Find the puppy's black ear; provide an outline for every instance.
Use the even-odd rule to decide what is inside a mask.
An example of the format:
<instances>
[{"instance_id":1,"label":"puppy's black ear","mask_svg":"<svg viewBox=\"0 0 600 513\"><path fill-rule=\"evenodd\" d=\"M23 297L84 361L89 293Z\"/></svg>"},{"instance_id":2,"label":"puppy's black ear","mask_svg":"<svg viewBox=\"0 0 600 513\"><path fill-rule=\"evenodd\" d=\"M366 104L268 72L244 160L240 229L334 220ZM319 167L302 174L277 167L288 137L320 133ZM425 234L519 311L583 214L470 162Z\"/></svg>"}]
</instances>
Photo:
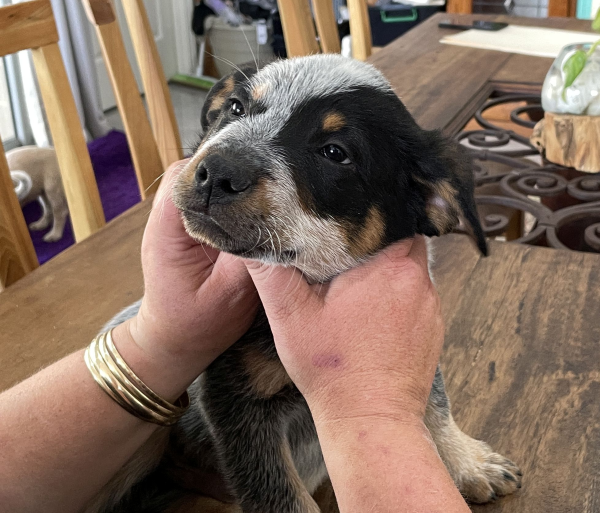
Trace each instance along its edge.
<instances>
[{"instance_id":1,"label":"puppy's black ear","mask_svg":"<svg viewBox=\"0 0 600 513\"><path fill-rule=\"evenodd\" d=\"M201 112L201 124L205 134L209 128L218 118L222 107L233 92L236 86L247 82L251 76L256 73L256 67L248 66L243 66L239 69L234 70L229 74L220 79L210 90Z\"/></svg>"},{"instance_id":2,"label":"puppy's black ear","mask_svg":"<svg viewBox=\"0 0 600 513\"><path fill-rule=\"evenodd\" d=\"M484 233L478 217L474 195L473 162L466 149L454 141L444 138L437 131L425 132L426 145L428 149L420 163L417 175L413 177L417 187L421 189L426 215L419 221L417 229L419 233L429 236L440 235L451 232L458 224L460 216L464 219L474 238L478 248L485 257L489 253Z\"/></svg>"}]
</instances>

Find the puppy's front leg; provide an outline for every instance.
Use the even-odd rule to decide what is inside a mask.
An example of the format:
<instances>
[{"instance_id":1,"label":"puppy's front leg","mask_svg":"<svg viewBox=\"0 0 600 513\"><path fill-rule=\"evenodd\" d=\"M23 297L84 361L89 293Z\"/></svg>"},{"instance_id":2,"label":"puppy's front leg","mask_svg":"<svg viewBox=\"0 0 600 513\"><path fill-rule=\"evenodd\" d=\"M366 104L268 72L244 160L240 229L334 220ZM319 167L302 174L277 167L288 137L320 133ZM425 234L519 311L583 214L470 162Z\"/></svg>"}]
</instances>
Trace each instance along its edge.
<instances>
[{"instance_id":1,"label":"puppy's front leg","mask_svg":"<svg viewBox=\"0 0 600 513\"><path fill-rule=\"evenodd\" d=\"M297 401L299 392L289 384L289 379L278 360L268 360L260 353L247 353L239 359L244 360L244 371L234 363L232 355L220 366L218 361L205 372L203 385L202 408L218 453L223 472L244 513L319 513L319 509L303 483L294 464L291 449L285 433L287 417ZM248 364L257 363L260 358L263 364L248 370Z\"/></svg>"},{"instance_id":2,"label":"puppy's front leg","mask_svg":"<svg viewBox=\"0 0 600 513\"><path fill-rule=\"evenodd\" d=\"M510 460L494 452L486 443L472 438L462 432L453 420L450 410L450 403L445 391L444 380L439 366L438 366L426 410L425 422L437 447L438 451L450 474L461 493L469 500L476 503L484 503L494 500L499 496L510 494L520 487L522 474L518 467Z\"/></svg>"}]
</instances>

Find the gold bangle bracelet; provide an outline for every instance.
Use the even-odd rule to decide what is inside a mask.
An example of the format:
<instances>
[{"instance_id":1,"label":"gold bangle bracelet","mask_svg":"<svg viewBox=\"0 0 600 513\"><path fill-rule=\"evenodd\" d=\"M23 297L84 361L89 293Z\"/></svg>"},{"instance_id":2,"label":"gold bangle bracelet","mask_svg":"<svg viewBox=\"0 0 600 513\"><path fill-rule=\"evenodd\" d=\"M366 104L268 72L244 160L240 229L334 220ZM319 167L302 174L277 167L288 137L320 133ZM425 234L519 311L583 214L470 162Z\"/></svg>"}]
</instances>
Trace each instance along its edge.
<instances>
[{"instance_id":1,"label":"gold bangle bracelet","mask_svg":"<svg viewBox=\"0 0 600 513\"><path fill-rule=\"evenodd\" d=\"M164 426L173 425L182 416L189 406L189 397L186 391L179 399L175 405L162 398L143 383L141 379L136 375L119 354L112 339L112 330L97 336L86 349L84 357L87 366L95 381L107 395L129 413L145 421Z\"/></svg>"},{"instance_id":2,"label":"gold bangle bracelet","mask_svg":"<svg viewBox=\"0 0 600 513\"><path fill-rule=\"evenodd\" d=\"M134 386L154 402L156 405L173 414L183 414L187 409L189 405L189 398L185 393L178 401L179 404L174 405L160 397L149 388L142 381L131 369L118 352L114 344L112 337L112 329L106 333L106 346L107 350L121 372L130 378ZM182 398L185 401L181 402Z\"/></svg>"}]
</instances>

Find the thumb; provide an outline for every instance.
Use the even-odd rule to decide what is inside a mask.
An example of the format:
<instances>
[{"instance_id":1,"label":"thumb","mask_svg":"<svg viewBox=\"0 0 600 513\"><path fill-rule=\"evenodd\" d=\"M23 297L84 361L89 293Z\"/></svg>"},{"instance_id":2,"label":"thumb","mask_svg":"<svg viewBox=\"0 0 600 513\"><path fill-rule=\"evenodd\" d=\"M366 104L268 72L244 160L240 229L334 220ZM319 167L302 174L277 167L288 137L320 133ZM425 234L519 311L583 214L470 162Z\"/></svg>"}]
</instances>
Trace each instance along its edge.
<instances>
[{"instance_id":1,"label":"thumb","mask_svg":"<svg viewBox=\"0 0 600 513\"><path fill-rule=\"evenodd\" d=\"M258 292L270 322L277 323L285 321L299 313L305 314L306 310L312 310L318 307L320 300L318 296L296 268L277 265L269 265L251 260L245 260L245 264Z\"/></svg>"}]
</instances>

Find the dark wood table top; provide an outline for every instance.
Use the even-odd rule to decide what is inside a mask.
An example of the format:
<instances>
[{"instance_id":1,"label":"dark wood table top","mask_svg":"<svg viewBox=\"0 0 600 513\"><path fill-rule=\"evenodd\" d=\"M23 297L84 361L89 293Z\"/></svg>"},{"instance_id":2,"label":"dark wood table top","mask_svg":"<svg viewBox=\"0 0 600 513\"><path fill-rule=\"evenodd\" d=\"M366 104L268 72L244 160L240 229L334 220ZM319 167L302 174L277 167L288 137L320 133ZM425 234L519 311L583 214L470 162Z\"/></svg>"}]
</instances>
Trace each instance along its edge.
<instances>
[{"instance_id":1,"label":"dark wood table top","mask_svg":"<svg viewBox=\"0 0 600 513\"><path fill-rule=\"evenodd\" d=\"M481 259L466 236L450 235L437 240L435 274L444 309L447 337L442 361L457 423L470 435L486 440L498 451L516 461L524 471L523 489L490 505L473 507L473 511L535 513L600 512L600 333L600 258L596 255L492 242L490 257ZM0 390L5 389L51 362L87 344L106 319L142 295L140 243L150 204L143 202L109 224L106 228L60 255L0 294ZM458 131L456 125L476 104L490 81L522 82L540 85L551 60L443 45L437 42L448 30L437 29L438 16L419 26L375 55L371 61L384 71L419 122L426 127ZM511 22L584 30L588 23L574 20L526 20L511 18Z\"/></svg>"}]
</instances>

